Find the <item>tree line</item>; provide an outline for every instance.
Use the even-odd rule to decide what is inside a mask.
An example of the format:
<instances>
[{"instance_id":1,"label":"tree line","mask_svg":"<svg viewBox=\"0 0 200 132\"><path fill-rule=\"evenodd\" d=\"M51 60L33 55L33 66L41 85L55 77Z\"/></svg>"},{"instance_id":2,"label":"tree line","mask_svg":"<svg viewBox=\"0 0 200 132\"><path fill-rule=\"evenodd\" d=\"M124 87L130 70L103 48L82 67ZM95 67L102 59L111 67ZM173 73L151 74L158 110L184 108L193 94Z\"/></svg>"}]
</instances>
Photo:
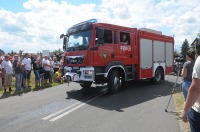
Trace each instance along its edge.
<instances>
[{"instance_id":1,"label":"tree line","mask_svg":"<svg viewBox=\"0 0 200 132\"><path fill-rule=\"evenodd\" d=\"M181 56L185 58L186 56L186 54L188 50L190 47L190 45L187 39L185 39L182 44L180 54L175 48L174 53L175 58L177 56ZM200 33L197 34L197 39L200 40Z\"/></svg>"}]
</instances>

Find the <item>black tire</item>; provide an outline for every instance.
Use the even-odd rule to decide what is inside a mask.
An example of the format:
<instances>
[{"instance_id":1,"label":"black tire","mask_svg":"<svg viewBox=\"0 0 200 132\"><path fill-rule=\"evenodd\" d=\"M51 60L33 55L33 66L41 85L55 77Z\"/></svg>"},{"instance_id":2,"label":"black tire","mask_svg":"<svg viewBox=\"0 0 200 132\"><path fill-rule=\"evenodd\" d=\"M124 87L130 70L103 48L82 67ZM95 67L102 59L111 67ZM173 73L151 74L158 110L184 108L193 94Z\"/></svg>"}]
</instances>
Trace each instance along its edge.
<instances>
[{"instance_id":1,"label":"black tire","mask_svg":"<svg viewBox=\"0 0 200 132\"><path fill-rule=\"evenodd\" d=\"M154 77L150 79L151 83L154 84L159 84L161 82L163 75L163 73L161 69L159 68L157 68L155 72Z\"/></svg>"},{"instance_id":2,"label":"black tire","mask_svg":"<svg viewBox=\"0 0 200 132\"><path fill-rule=\"evenodd\" d=\"M112 94L118 92L121 86L120 77L120 75L118 71L115 70L111 72L108 77L108 93Z\"/></svg>"},{"instance_id":3,"label":"black tire","mask_svg":"<svg viewBox=\"0 0 200 132\"><path fill-rule=\"evenodd\" d=\"M80 84L81 87L85 89L86 88L90 88L92 84L92 82L84 82Z\"/></svg>"},{"instance_id":4,"label":"black tire","mask_svg":"<svg viewBox=\"0 0 200 132\"><path fill-rule=\"evenodd\" d=\"M120 75L120 79L121 83L120 88L125 88L127 86L126 83L125 79L125 75L123 74L124 75Z\"/></svg>"}]
</instances>

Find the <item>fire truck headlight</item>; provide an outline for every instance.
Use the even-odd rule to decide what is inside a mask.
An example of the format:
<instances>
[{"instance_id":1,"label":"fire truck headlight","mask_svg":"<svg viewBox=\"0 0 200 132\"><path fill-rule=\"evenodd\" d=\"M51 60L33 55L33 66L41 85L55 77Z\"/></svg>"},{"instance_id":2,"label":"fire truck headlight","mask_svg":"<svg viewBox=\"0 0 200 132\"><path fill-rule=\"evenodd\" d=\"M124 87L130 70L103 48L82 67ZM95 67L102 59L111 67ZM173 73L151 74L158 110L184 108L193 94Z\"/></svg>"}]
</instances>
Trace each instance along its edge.
<instances>
[{"instance_id":1,"label":"fire truck headlight","mask_svg":"<svg viewBox=\"0 0 200 132\"><path fill-rule=\"evenodd\" d=\"M90 70L86 70L85 73L87 75L93 75L94 73L94 71Z\"/></svg>"},{"instance_id":2,"label":"fire truck headlight","mask_svg":"<svg viewBox=\"0 0 200 132\"><path fill-rule=\"evenodd\" d=\"M64 74L65 74L70 71L72 70L72 68L67 66L65 66L64 69Z\"/></svg>"}]
</instances>

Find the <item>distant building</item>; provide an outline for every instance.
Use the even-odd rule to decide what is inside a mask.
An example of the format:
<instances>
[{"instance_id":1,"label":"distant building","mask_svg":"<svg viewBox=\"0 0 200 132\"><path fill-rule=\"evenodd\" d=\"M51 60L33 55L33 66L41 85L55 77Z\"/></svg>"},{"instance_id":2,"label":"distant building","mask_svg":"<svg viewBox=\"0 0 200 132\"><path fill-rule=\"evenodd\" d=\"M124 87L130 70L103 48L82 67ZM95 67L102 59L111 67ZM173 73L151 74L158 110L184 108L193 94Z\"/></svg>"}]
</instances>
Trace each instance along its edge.
<instances>
[{"instance_id":1,"label":"distant building","mask_svg":"<svg viewBox=\"0 0 200 132\"><path fill-rule=\"evenodd\" d=\"M200 39L196 38L192 43L189 48L192 50L195 50L196 45L198 44L199 46L200 42Z\"/></svg>"},{"instance_id":2,"label":"distant building","mask_svg":"<svg viewBox=\"0 0 200 132\"><path fill-rule=\"evenodd\" d=\"M46 56L44 55L50 56L50 51L48 50L42 50L42 57Z\"/></svg>"}]
</instances>

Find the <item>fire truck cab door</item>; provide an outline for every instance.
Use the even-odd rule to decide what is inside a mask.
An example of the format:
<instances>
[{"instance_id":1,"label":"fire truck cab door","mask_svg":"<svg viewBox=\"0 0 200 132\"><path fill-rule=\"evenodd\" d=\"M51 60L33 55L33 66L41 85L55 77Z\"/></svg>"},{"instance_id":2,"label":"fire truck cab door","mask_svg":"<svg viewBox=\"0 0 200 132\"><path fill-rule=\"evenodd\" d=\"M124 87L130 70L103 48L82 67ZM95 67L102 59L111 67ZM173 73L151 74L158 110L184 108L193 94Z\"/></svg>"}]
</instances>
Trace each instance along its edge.
<instances>
[{"instance_id":1,"label":"fire truck cab door","mask_svg":"<svg viewBox=\"0 0 200 132\"><path fill-rule=\"evenodd\" d=\"M96 33L94 46L93 51L93 57L94 55L93 62L94 66L105 66L110 62L114 60L115 56L114 56L113 39L113 31L111 29L107 28L102 28L98 27L97 29L96 27Z\"/></svg>"}]
</instances>

